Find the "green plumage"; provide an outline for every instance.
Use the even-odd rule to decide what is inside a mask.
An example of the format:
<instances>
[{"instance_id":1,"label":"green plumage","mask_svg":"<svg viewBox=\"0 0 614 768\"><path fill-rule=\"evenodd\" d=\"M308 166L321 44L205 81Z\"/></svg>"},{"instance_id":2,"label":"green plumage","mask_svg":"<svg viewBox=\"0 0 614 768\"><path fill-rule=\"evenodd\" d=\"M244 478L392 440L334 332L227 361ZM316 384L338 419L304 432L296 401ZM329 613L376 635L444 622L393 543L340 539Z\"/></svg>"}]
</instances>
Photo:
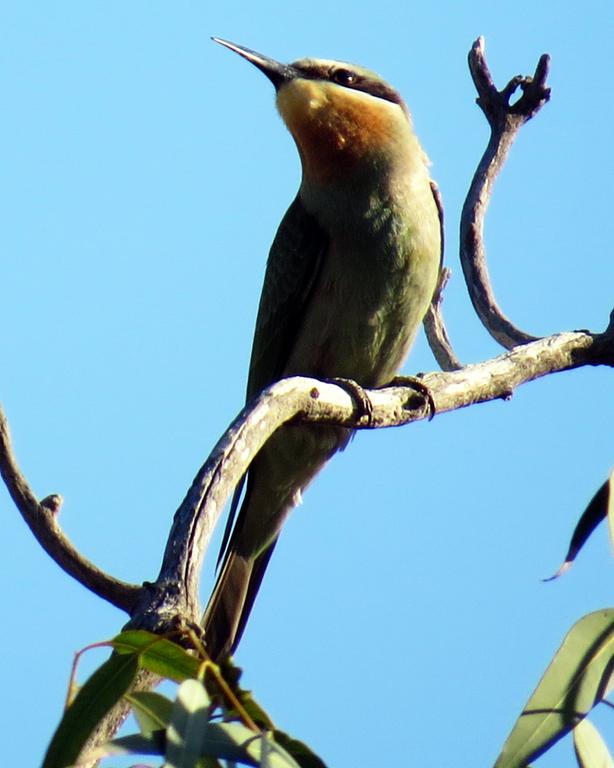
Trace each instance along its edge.
<instances>
[{"instance_id":1,"label":"green plumage","mask_svg":"<svg viewBox=\"0 0 614 768\"><path fill-rule=\"evenodd\" d=\"M292 98L292 120L284 114L279 96L283 89L305 83L313 105L321 91L322 103L331 113L331 125L347 125L348 113L354 120L361 98L372 125L374 113L383 139L380 146L369 146L360 162L345 163L345 172L331 180L309 173L322 159L308 156L314 142L292 132L302 154L303 178L299 192L282 221L270 251L256 325L247 390L248 401L268 385L285 376L302 374L326 378L347 377L366 387L382 386L396 375L410 347L432 297L440 265L441 247L439 212L432 193L426 158L413 132L407 111L395 91L369 73L371 94L338 84L333 62L308 61L310 72L300 71L301 62L286 67L233 44L225 44L260 67L276 84L280 109L291 130L296 131L296 99ZM205 614L205 640L213 659L235 650L244 628L265 570L286 516L299 500L302 491L334 453L346 445L351 434L344 428L290 424L278 430L262 449L248 471L246 493L227 541L220 574ZM313 125L301 120L301 129L316 130L322 115L314 113ZM324 70L331 73L332 82L321 77ZM335 123L335 110L344 118ZM351 112L343 112L350 99ZM232 512L239 506L236 494ZM339 147L348 146L340 136ZM349 517L351 510L338 510Z\"/></svg>"}]
</instances>

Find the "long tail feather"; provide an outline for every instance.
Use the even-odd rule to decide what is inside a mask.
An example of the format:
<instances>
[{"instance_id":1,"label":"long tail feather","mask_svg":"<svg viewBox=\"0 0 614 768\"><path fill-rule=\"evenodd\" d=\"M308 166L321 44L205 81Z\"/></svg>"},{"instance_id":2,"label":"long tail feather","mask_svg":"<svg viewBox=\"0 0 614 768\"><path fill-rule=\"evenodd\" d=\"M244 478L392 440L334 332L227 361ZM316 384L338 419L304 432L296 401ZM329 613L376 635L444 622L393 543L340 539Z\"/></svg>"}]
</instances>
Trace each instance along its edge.
<instances>
[{"instance_id":1,"label":"long tail feather","mask_svg":"<svg viewBox=\"0 0 614 768\"><path fill-rule=\"evenodd\" d=\"M237 635L241 620L249 587L253 564L253 560L249 560L229 550L206 610L203 622L207 650L212 659L216 660L233 652L238 642Z\"/></svg>"}]
</instances>

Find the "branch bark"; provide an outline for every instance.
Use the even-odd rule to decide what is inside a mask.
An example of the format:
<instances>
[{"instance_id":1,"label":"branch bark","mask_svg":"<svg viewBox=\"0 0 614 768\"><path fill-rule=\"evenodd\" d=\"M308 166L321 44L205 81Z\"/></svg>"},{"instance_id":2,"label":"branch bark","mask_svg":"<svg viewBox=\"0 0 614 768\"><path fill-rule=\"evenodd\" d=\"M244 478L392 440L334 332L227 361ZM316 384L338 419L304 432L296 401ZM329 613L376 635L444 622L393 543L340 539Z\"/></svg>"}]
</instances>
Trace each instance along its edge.
<instances>
[{"instance_id":1,"label":"branch bark","mask_svg":"<svg viewBox=\"0 0 614 768\"><path fill-rule=\"evenodd\" d=\"M182 606L188 620L198 621L198 578L211 535L226 502L260 448L279 426L290 421L335 424L355 429L366 429L398 426L431 417L429 403L421 393L410 386L395 386L366 391L372 405L372 413L367 418L346 390L334 384L305 377L292 377L278 382L267 389L240 413L219 441L207 461L199 471L175 517L158 579L152 587L166 593L170 584L174 586L172 594L187 596ZM553 335L515 349L499 357L452 372L427 374L420 380L429 390L437 414L500 398L508 399L518 386L546 375L588 365L603 365L614 367L614 326L612 322L604 334L566 333ZM131 625L158 631L170 620L168 596L161 626L159 612L153 613L148 609L141 620L135 614Z\"/></svg>"},{"instance_id":2,"label":"branch bark","mask_svg":"<svg viewBox=\"0 0 614 768\"><path fill-rule=\"evenodd\" d=\"M57 514L62 498L55 494L39 502L18 466L12 449L8 424L5 415L0 407L0 473L16 506L35 537L46 552L63 570L97 595L123 610L130 612L134 607L140 591L140 587L119 580L107 574L86 558L82 556L62 531L57 520Z\"/></svg>"},{"instance_id":3,"label":"branch bark","mask_svg":"<svg viewBox=\"0 0 614 768\"><path fill-rule=\"evenodd\" d=\"M443 371L454 371L462 368L462 363L455 353L448 335L442 313L443 292L451 276L451 271L447 268L442 268L440 272L439 281L432 300L425 317L423 323L428 342L438 364Z\"/></svg>"},{"instance_id":4,"label":"branch bark","mask_svg":"<svg viewBox=\"0 0 614 768\"><path fill-rule=\"evenodd\" d=\"M447 371L457 370L461 368L462 364L453 349L445 325L442 312L443 292L452 272L443 265L445 250L444 208L442 197L437 184L431 180L431 187L439 215L440 226L441 258L439 278L432 300L424 319L423 323L427 339L436 360L442 370Z\"/></svg>"},{"instance_id":5,"label":"branch bark","mask_svg":"<svg viewBox=\"0 0 614 768\"><path fill-rule=\"evenodd\" d=\"M213 531L226 502L255 455L277 427L292 420L340 425L355 429L393 427L428 418L431 410L423 395L410 386L394 386L367 392L373 408L369 423L347 391L334 384L304 377L293 377L279 382L268 388L239 414L218 442L207 461L199 471L175 516L157 580L141 587L122 582L101 571L77 551L62 532L54 514L37 500L18 467L11 448L6 419L0 410L0 472L20 512L47 553L68 573L90 590L127 612L131 617L130 626L159 632L175 628L178 615L195 623L200 617L198 590L201 567ZM452 372L426 374L421 380L428 389L438 415L474 404L500 398L507 399L518 386L546 375L587 365L603 365L614 367L614 321L603 334L567 333L553 335L515 349L499 357Z\"/></svg>"},{"instance_id":6,"label":"branch bark","mask_svg":"<svg viewBox=\"0 0 614 768\"><path fill-rule=\"evenodd\" d=\"M489 122L491 134L487 147L475 173L461 214L460 231L460 253L461 263L470 297L475 310L483 324L494 339L507 349L533 341L537 338L517 328L506 316L498 306L491 285L486 262L483 234L484 220L495 180L505 161L520 128L546 104L550 97L550 88L546 87L550 58L545 54L540 57L533 77L516 76L499 92L495 86L485 58L483 38L479 38L473 45L468 58L470 71L478 94L477 102ZM510 105L510 100L519 86L524 94L514 103Z\"/></svg>"}]
</instances>

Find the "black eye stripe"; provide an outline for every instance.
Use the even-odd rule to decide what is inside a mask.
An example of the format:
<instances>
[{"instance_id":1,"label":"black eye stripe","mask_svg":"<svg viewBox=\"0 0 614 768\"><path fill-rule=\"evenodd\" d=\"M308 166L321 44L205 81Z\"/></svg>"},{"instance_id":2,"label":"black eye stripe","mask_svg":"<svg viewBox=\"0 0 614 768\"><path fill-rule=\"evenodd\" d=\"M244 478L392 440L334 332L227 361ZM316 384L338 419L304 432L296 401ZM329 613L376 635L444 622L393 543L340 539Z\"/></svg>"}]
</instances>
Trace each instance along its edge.
<instances>
[{"instance_id":1,"label":"black eye stripe","mask_svg":"<svg viewBox=\"0 0 614 768\"><path fill-rule=\"evenodd\" d=\"M308 79L329 81L350 89L357 90L394 103L402 105L402 100L400 94L390 86L383 82L366 77L354 71L348 67L337 67L327 68L311 65L298 66L294 65L303 77Z\"/></svg>"},{"instance_id":2,"label":"black eye stripe","mask_svg":"<svg viewBox=\"0 0 614 768\"><path fill-rule=\"evenodd\" d=\"M368 81L364 81L357 86L352 86L357 89L379 98L395 103L401 104L402 100L399 93L389 86L380 82Z\"/></svg>"}]
</instances>

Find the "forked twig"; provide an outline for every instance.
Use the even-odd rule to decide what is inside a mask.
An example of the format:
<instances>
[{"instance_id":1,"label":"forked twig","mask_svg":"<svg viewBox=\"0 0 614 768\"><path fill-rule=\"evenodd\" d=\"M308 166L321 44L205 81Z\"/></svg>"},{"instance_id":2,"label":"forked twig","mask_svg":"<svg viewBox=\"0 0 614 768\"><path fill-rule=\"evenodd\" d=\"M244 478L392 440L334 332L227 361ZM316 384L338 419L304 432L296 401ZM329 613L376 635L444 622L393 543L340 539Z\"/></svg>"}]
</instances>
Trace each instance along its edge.
<instances>
[{"instance_id":1,"label":"forked twig","mask_svg":"<svg viewBox=\"0 0 614 768\"><path fill-rule=\"evenodd\" d=\"M516 76L499 92L495 86L485 59L483 38L478 38L473 45L468 58L470 71L478 94L477 102L484 113L491 128L491 134L487 147L475 173L461 214L460 233L460 251L461 263L470 297L477 314L489 333L504 347L508 349L533 341L537 338L517 328L506 316L498 306L491 286L486 262L483 238L484 219L490 199L493 184L506 159L512 144L520 128L546 104L550 97L550 88L546 87L550 58L545 54L540 57L533 77ZM523 95L514 103L509 102L519 87Z\"/></svg>"}]
</instances>

